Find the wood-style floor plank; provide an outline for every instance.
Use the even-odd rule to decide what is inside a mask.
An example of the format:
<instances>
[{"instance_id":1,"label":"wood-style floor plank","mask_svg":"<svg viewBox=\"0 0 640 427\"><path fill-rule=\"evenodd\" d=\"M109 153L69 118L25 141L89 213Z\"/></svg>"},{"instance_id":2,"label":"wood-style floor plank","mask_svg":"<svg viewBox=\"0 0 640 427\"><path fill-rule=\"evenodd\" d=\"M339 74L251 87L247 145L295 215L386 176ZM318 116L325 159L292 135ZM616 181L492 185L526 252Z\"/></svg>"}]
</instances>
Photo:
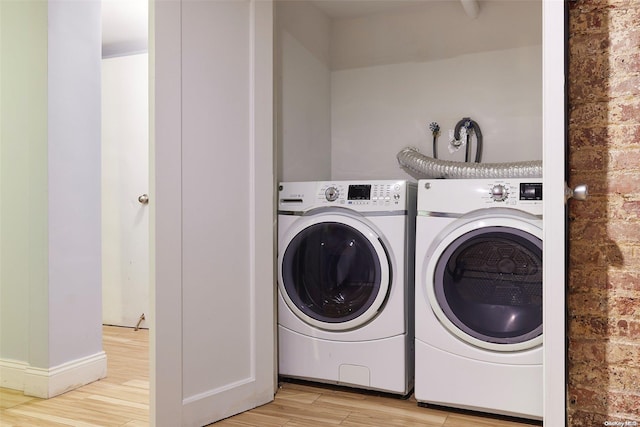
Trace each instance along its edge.
<instances>
[{"instance_id":1,"label":"wood-style floor plank","mask_svg":"<svg viewBox=\"0 0 640 427\"><path fill-rule=\"evenodd\" d=\"M107 355L107 377L103 379L50 399L41 399L25 396L19 391L0 389L0 427L57 427L61 426L86 427L137 427L149 425L149 417L148 330L141 329L136 331L130 328L109 327L105 326L103 330L103 347Z\"/></svg>"},{"instance_id":2,"label":"wood-style floor plank","mask_svg":"<svg viewBox=\"0 0 640 427\"><path fill-rule=\"evenodd\" d=\"M108 370L106 378L51 399L41 399L25 396L20 391L0 389L0 427L148 427L149 418L148 330L104 326L103 331L103 346L107 354ZM327 427L331 426L354 427L521 427L531 424L517 421L433 408L419 407L413 397L406 399L385 396L346 388L308 383L283 381L280 386L273 402L216 423L215 427Z\"/></svg>"}]
</instances>

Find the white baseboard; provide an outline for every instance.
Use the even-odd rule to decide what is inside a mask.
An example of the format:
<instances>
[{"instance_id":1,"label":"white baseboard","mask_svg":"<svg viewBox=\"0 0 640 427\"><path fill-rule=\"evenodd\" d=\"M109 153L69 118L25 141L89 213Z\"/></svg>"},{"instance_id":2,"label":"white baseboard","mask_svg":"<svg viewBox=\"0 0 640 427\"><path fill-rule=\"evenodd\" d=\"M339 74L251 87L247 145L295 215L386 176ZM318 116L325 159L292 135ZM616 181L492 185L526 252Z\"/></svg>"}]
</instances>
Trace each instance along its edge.
<instances>
[{"instance_id":1,"label":"white baseboard","mask_svg":"<svg viewBox=\"0 0 640 427\"><path fill-rule=\"evenodd\" d=\"M79 359L48 369L32 367L25 363L10 361L0 361L0 371L3 387L24 391L25 395L43 398L51 398L105 377L107 372L107 354L103 351L93 355Z\"/></svg>"},{"instance_id":2,"label":"white baseboard","mask_svg":"<svg viewBox=\"0 0 640 427\"><path fill-rule=\"evenodd\" d=\"M24 362L9 360L0 360L0 387L22 391L24 390L24 373L28 367L28 363Z\"/></svg>"}]
</instances>

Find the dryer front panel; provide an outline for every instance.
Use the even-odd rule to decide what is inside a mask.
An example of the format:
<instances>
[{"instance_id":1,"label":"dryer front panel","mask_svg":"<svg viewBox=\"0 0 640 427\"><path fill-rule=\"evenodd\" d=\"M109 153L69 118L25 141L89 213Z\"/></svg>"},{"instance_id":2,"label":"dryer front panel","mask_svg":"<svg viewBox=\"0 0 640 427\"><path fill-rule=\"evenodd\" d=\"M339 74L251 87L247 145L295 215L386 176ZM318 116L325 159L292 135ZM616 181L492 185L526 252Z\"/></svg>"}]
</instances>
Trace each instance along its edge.
<instances>
[{"instance_id":1,"label":"dryer front panel","mask_svg":"<svg viewBox=\"0 0 640 427\"><path fill-rule=\"evenodd\" d=\"M280 260L280 286L282 295L286 303L297 316L308 324L327 330L342 330L351 329L365 324L376 315L384 303L389 290L390 272L387 254L378 235L364 224L343 217L340 221L323 220L299 227L286 246Z\"/></svg>"},{"instance_id":2,"label":"dryer front panel","mask_svg":"<svg viewBox=\"0 0 640 427\"><path fill-rule=\"evenodd\" d=\"M441 322L449 331L465 341L483 348L502 351L514 351L527 349L540 345L542 338L542 242L539 229L525 223L526 227L506 225L507 220L501 219L502 223L495 221L484 221L462 227L447 236L437 244L430 258L428 269L428 294L432 308Z\"/></svg>"}]
</instances>

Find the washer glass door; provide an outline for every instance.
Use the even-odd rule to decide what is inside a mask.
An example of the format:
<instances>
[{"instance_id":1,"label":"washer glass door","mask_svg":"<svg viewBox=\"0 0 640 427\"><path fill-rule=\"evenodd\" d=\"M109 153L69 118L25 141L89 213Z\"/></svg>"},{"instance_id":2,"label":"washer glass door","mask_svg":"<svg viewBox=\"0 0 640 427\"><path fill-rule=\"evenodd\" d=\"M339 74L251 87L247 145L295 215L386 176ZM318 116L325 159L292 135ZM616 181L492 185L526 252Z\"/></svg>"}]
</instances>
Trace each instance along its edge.
<instances>
[{"instance_id":1,"label":"washer glass door","mask_svg":"<svg viewBox=\"0 0 640 427\"><path fill-rule=\"evenodd\" d=\"M364 233L353 226L342 222L317 222L303 229L295 235L287 246L281 261L281 278L287 302L306 322L329 329L338 329L355 327L369 320L378 310L383 303L388 289L389 267L384 262L387 256L378 238L372 232Z\"/></svg>"},{"instance_id":2,"label":"washer glass door","mask_svg":"<svg viewBox=\"0 0 640 427\"><path fill-rule=\"evenodd\" d=\"M542 334L542 241L537 237L517 228L495 226L482 228L465 233L449 244L439 257L435 268L434 289L438 306L455 327L478 342L501 344L516 344L528 342Z\"/></svg>"}]
</instances>

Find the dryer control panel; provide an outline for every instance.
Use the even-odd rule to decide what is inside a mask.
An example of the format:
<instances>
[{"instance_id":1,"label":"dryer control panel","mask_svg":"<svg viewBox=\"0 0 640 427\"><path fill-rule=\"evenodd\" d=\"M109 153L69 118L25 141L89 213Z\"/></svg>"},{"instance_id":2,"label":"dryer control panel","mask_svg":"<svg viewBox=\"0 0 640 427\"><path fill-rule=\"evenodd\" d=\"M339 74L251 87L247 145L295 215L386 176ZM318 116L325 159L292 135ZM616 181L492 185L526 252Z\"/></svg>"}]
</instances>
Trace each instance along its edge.
<instances>
[{"instance_id":1,"label":"dryer control panel","mask_svg":"<svg viewBox=\"0 0 640 427\"><path fill-rule=\"evenodd\" d=\"M505 179L457 179L419 180L418 191L420 195L418 199L418 210L441 213L463 214L478 209L498 207L513 208L523 210L538 215L542 215L543 191L542 179L538 178L509 178Z\"/></svg>"},{"instance_id":2,"label":"dryer control panel","mask_svg":"<svg viewBox=\"0 0 640 427\"><path fill-rule=\"evenodd\" d=\"M483 198L488 203L499 205L501 204L511 206L517 205L524 202L542 202L542 183L534 181L510 180L503 180L505 181L486 182L487 190Z\"/></svg>"}]
</instances>

